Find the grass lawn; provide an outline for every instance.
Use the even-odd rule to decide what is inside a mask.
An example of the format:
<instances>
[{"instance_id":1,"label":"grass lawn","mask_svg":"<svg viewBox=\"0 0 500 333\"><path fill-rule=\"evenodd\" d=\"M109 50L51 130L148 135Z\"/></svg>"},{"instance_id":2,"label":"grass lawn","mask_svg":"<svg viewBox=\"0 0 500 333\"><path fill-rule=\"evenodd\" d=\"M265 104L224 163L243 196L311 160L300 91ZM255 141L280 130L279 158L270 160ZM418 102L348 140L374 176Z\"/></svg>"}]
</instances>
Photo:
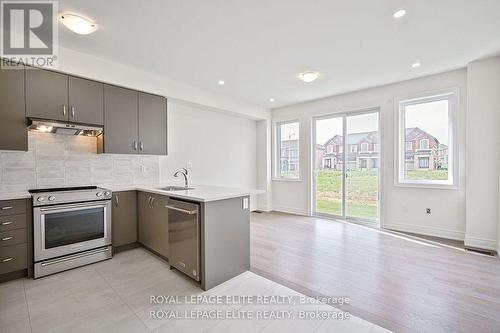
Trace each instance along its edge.
<instances>
[{"instance_id":1,"label":"grass lawn","mask_svg":"<svg viewBox=\"0 0 500 333\"><path fill-rule=\"evenodd\" d=\"M377 208L378 186L378 172L374 170L372 171L348 171L346 184L347 188L346 209L346 215L348 216L369 219L373 220L378 218ZM341 206L342 194L342 171L322 170L317 172L316 185L316 194L317 200L316 211L322 213L326 213L338 215L342 214ZM423 179L445 180L448 179L448 170L443 169L441 170L414 170L406 172L408 179L418 180Z\"/></svg>"}]
</instances>

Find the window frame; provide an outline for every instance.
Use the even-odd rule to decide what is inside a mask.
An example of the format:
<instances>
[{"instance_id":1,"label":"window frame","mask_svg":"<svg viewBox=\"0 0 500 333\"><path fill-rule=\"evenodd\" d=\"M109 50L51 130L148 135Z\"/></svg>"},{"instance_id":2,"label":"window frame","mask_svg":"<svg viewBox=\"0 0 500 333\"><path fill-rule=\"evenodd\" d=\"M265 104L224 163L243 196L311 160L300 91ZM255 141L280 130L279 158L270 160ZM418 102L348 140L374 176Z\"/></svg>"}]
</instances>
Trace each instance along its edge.
<instances>
[{"instance_id":1,"label":"window frame","mask_svg":"<svg viewBox=\"0 0 500 333\"><path fill-rule=\"evenodd\" d=\"M395 119L394 123L395 127L394 131L395 135L395 159L394 186L407 187L428 188L458 190L459 184L459 164L458 151L457 122L459 110L459 88L448 89L398 98L394 100ZM413 180L405 179L404 174L406 166L406 145L405 112L405 107L407 106L432 102L441 100L448 100L448 180Z\"/></svg>"},{"instance_id":2,"label":"window frame","mask_svg":"<svg viewBox=\"0 0 500 333\"><path fill-rule=\"evenodd\" d=\"M301 132L302 128L300 119L291 119L293 120L276 121L273 125L273 142L274 140L273 149L273 167L272 180L275 181L293 182L302 181L302 167L301 154L302 134ZM298 151L297 149L298 157L298 177L283 177L280 171L281 165L280 160L281 162L281 125L292 124L297 122L299 135L298 142Z\"/></svg>"}]
</instances>

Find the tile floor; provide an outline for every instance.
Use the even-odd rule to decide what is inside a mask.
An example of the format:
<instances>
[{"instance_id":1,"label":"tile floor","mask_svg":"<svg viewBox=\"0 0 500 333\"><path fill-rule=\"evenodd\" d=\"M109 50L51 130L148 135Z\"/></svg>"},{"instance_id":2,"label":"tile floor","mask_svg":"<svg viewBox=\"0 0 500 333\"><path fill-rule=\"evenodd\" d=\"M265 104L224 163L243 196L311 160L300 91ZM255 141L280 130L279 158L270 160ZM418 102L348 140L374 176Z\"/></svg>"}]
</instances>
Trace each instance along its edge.
<instances>
[{"instance_id":1,"label":"tile floor","mask_svg":"<svg viewBox=\"0 0 500 333\"><path fill-rule=\"evenodd\" d=\"M336 308L318 303L311 305L260 305L252 304L190 305L186 304L168 305L150 304L150 296L169 296L260 295L301 296L294 291L250 272L247 272L208 291L204 292L192 281L174 270L170 270L165 262L141 248L117 254L113 259L35 280L23 279L0 284L0 332L187 332L325 332L389 332L382 328L355 317L345 320L313 320L287 319L275 320L263 319L253 320L231 319L151 319L151 311L162 311L174 310L183 315L185 310L206 311L211 310L250 312L278 310L294 311L297 315L299 310L336 312Z\"/></svg>"}]
</instances>

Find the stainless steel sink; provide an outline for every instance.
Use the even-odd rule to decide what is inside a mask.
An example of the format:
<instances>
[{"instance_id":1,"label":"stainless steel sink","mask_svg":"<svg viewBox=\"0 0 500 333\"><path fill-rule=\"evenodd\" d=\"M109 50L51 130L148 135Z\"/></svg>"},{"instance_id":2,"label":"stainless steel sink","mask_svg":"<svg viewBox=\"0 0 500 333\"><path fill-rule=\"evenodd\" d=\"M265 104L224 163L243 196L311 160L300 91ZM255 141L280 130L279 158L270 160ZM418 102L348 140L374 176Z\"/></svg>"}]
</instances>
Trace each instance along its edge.
<instances>
[{"instance_id":1,"label":"stainless steel sink","mask_svg":"<svg viewBox=\"0 0 500 333\"><path fill-rule=\"evenodd\" d=\"M176 191L191 190L195 188L190 187L174 186L169 186L167 187L161 188L161 190L170 191Z\"/></svg>"}]
</instances>

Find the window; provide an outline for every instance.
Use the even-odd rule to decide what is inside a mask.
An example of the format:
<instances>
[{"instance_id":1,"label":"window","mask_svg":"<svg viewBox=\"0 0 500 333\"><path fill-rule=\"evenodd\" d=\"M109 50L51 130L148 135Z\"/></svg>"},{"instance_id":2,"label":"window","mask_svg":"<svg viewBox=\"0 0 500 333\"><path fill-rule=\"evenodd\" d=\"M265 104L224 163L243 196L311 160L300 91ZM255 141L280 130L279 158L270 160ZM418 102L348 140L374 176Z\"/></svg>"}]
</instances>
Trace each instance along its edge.
<instances>
[{"instance_id":1,"label":"window","mask_svg":"<svg viewBox=\"0 0 500 333\"><path fill-rule=\"evenodd\" d=\"M424 139L420 140L420 149L423 150L428 150L429 148L429 140L427 139Z\"/></svg>"},{"instance_id":2,"label":"window","mask_svg":"<svg viewBox=\"0 0 500 333\"><path fill-rule=\"evenodd\" d=\"M351 145L350 148L350 152L352 153L356 153L357 151L357 145Z\"/></svg>"},{"instance_id":3,"label":"window","mask_svg":"<svg viewBox=\"0 0 500 333\"><path fill-rule=\"evenodd\" d=\"M359 162L359 168L364 169L368 168L367 167L367 160L365 159L360 159Z\"/></svg>"},{"instance_id":4,"label":"window","mask_svg":"<svg viewBox=\"0 0 500 333\"><path fill-rule=\"evenodd\" d=\"M285 179L299 179L300 171L300 154L299 150L300 142L300 127L298 121L292 121L290 122L282 122L276 124L276 156L275 177Z\"/></svg>"},{"instance_id":5,"label":"window","mask_svg":"<svg viewBox=\"0 0 500 333\"><path fill-rule=\"evenodd\" d=\"M343 146L342 145L338 145L337 147L338 149L337 150L339 154L342 154L343 152Z\"/></svg>"},{"instance_id":6,"label":"window","mask_svg":"<svg viewBox=\"0 0 500 333\"><path fill-rule=\"evenodd\" d=\"M369 146L369 144L367 143L362 143L361 146L361 152L368 152Z\"/></svg>"},{"instance_id":7,"label":"window","mask_svg":"<svg viewBox=\"0 0 500 333\"><path fill-rule=\"evenodd\" d=\"M373 151L375 152L379 152L379 144L373 144Z\"/></svg>"},{"instance_id":8,"label":"window","mask_svg":"<svg viewBox=\"0 0 500 333\"><path fill-rule=\"evenodd\" d=\"M327 153L333 153L334 149L334 146L332 145L328 145L327 148Z\"/></svg>"},{"instance_id":9,"label":"window","mask_svg":"<svg viewBox=\"0 0 500 333\"><path fill-rule=\"evenodd\" d=\"M428 169L429 167L429 157L420 157L419 160L419 168L422 169Z\"/></svg>"},{"instance_id":10,"label":"window","mask_svg":"<svg viewBox=\"0 0 500 333\"><path fill-rule=\"evenodd\" d=\"M431 187L448 186L455 186L456 174L454 139L454 128L456 101L456 93L448 91L448 93L426 97L399 101L399 117L398 126L399 138L397 183ZM414 147L413 142L417 142L419 147Z\"/></svg>"}]
</instances>

